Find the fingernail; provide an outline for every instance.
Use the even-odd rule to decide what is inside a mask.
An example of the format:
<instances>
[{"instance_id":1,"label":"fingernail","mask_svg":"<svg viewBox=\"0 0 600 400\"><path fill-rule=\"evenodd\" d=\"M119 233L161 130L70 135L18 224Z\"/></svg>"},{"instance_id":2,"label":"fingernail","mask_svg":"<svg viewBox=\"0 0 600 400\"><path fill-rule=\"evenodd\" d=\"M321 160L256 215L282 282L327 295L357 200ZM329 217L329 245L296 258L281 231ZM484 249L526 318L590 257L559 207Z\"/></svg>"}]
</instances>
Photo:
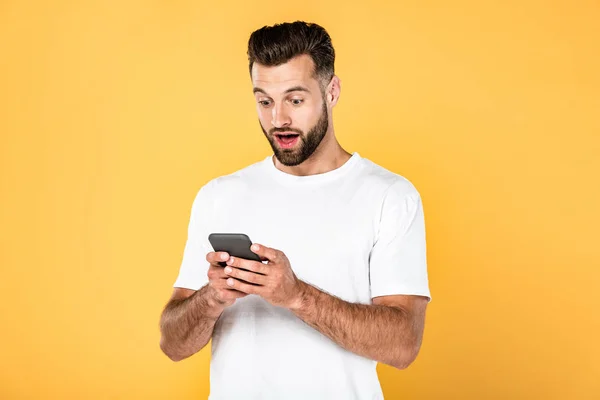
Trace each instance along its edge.
<instances>
[{"instance_id":1,"label":"fingernail","mask_svg":"<svg viewBox=\"0 0 600 400\"><path fill-rule=\"evenodd\" d=\"M233 286L234 283L232 278L230 278L227 280L227 284L230 286Z\"/></svg>"},{"instance_id":2,"label":"fingernail","mask_svg":"<svg viewBox=\"0 0 600 400\"><path fill-rule=\"evenodd\" d=\"M221 255L221 259L224 260L226 260L228 256L228 254L224 253Z\"/></svg>"},{"instance_id":3,"label":"fingernail","mask_svg":"<svg viewBox=\"0 0 600 400\"><path fill-rule=\"evenodd\" d=\"M231 265L234 261L234 257L230 257L230 258L227 262L227 264Z\"/></svg>"},{"instance_id":4,"label":"fingernail","mask_svg":"<svg viewBox=\"0 0 600 400\"><path fill-rule=\"evenodd\" d=\"M259 246L255 244L254 244L251 246L253 251L257 251L259 248Z\"/></svg>"},{"instance_id":5,"label":"fingernail","mask_svg":"<svg viewBox=\"0 0 600 400\"><path fill-rule=\"evenodd\" d=\"M232 272L232 268L230 267L226 267L225 269L225 273L230 273Z\"/></svg>"}]
</instances>

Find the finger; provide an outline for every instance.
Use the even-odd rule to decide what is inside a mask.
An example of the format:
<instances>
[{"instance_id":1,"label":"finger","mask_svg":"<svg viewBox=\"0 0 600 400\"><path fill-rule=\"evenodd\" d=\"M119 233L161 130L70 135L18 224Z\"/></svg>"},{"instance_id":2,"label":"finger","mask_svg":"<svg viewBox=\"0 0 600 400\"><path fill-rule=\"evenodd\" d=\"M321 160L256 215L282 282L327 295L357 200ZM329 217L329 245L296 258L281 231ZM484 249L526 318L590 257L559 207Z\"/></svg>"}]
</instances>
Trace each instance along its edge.
<instances>
[{"instance_id":1,"label":"finger","mask_svg":"<svg viewBox=\"0 0 600 400\"><path fill-rule=\"evenodd\" d=\"M216 266L210 266L208 274L209 279L209 283L214 287L218 289L223 289L223 288L227 289L232 290L225 282L230 276L229 274L225 273L224 268Z\"/></svg>"},{"instance_id":2,"label":"finger","mask_svg":"<svg viewBox=\"0 0 600 400\"><path fill-rule=\"evenodd\" d=\"M245 259L237 257L230 257L226 264L233 267L245 269L263 275L267 275L268 267L264 264L260 262Z\"/></svg>"},{"instance_id":3,"label":"finger","mask_svg":"<svg viewBox=\"0 0 600 400\"><path fill-rule=\"evenodd\" d=\"M211 264L207 272L207 275L210 281L221 279L223 278L227 278L227 276L224 272L224 268L220 266L214 265L216 264Z\"/></svg>"},{"instance_id":4,"label":"finger","mask_svg":"<svg viewBox=\"0 0 600 400\"><path fill-rule=\"evenodd\" d=\"M260 244L254 243L251 247L251 251L260 256L262 260L267 260L271 262L276 262L280 257L280 252L279 251Z\"/></svg>"},{"instance_id":5,"label":"finger","mask_svg":"<svg viewBox=\"0 0 600 400\"><path fill-rule=\"evenodd\" d=\"M246 295L246 293L240 291L232 288L227 284L226 279L229 279L229 277L225 279L222 279L220 284L219 285L218 290L225 293L233 293Z\"/></svg>"},{"instance_id":6,"label":"finger","mask_svg":"<svg viewBox=\"0 0 600 400\"><path fill-rule=\"evenodd\" d=\"M259 294L261 286L259 286L243 282L234 278L230 277L231 278L228 278L226 282L229 287L247 294Z\"/></svg>"},{"instance_id":7,"label":"finger","mask_svg":"<svg viewBox=\"0 0 600 400\"><path fill-rule=\"evenodd\" d=\"M266 278L265 276L250 271L246 271L235 267L227 266L224 270L225 274L240 280L251 283L259 285L264 285Z\"/></svg>"},{"instance_id":8,"label":"finger","mask_svg":"<svg viewBox=\"0 0 600 400\"><path fill-rule=\"evenodd\" d=\"M232 292L243 293L236 290L228 286L226 281L230 276L224 272L224 268L212 265L211 265L208 272L209 281L209 285L215 289L219 292Z\"/></svg>"},{"instance_id":9,"label":"finger","mask_svg":"<svg viewBox=\"0 0 600 400\"><path fill-rule=\"evenodd\" d=\"M234 290L222 289L217 291L217 293L215 296L215 300L222 305L228 306L233 304L237 299L242 298L248 295L245 293Z\"/></svg>"},{"instance_id":10,"label":"finger","mask_svg":"<svg viewBox=\"0 0 600 400\"><path fill-rule=\"evenodd\" d=\"M229 279L229 276L224 276L226 277L222 278L212 281L210 284L219 294L224 293L234 292L243 293L231 287L227 284L227 279Z\"/></svg>"},{"instance_id":11,"label":"finger","mask_svg":"<svg viewBox=\"0 0 600 400\"><path fill-rule=\"evenodd\" d=\"M219 265L219 263L223 263L229 258L229 254L226 252L208 252L206 256L206 260L211 264L215 265Z\"/></svg>"}]
</instances>

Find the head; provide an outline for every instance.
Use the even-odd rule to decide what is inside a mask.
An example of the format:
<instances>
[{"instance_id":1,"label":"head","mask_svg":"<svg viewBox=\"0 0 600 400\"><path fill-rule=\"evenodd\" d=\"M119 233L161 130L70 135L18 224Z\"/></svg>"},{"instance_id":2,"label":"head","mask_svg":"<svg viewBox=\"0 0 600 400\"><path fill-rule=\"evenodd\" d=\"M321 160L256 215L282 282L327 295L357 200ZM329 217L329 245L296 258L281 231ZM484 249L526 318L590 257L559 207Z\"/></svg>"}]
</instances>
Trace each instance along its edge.
<instances>
[{"instance_id":1,"label":"head","mask_svg":"<svg viewBox=\"0 0 600 400\"><path fill-rule=\"evenodd\" d=\"M299 165L311 156L323 142L330 130L331 111L339 96L340 86L339 80L334 74L335 53L328 33L319 25L297 21L292 23L285 23L259 29L251 34L248 45L249 68L252 81L260 125L276 156L281 163L287 166Z\"/></svg>"}]
</instances>

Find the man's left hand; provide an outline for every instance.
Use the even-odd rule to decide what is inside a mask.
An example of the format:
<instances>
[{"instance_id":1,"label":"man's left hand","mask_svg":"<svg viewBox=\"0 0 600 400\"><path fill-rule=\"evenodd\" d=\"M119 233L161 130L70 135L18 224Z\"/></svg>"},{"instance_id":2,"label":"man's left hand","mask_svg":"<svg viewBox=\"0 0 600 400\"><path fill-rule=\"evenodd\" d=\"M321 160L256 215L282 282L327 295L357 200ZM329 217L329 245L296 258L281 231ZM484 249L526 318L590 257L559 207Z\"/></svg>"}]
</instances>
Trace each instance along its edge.
<instances>
[{"instance_id":1,"label":"man's left hand","mask_svg":"<svg viewBox=\"0 0 600 400\"><path fill-rule=\"evenodd\" d=\"M301 303L303 282L296 277L284 252L254 243L250 249L264 261L268 261L267 265L261 262L244 259L236 257L232 257L226 262L225 273L231 277L227 279L227 284L233 289L249 294L257 294L273 305L291 309L300 307Z\"/></svg>"}]
</instances>

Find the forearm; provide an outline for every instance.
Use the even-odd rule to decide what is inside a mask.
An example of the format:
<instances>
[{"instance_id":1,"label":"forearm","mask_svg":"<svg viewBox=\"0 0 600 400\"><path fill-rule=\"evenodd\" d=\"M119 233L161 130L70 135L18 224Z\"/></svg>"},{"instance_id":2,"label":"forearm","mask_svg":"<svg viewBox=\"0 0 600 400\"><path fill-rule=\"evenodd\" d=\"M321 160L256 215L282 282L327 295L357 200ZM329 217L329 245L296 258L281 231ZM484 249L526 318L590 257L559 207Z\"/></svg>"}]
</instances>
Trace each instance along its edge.
<instances>
[{"instance_id":1,"label":"forearm","mask_svg":"<svg viewBox=\"0 0 600 400\"><path fill-rule=\"evenodd\" d=\"M212 335L215 324L224 307L217 302L211 294L209 286L205 286L189 297L179 300L172 300L165 308L160 320L161 338L160 347L172 360L178 361L193 355L204 347L209 341Z\"/></svg>"},{"instance_id":2,"label":"forearm","mask_svg":"<svg viewBox=\"0 0 600 400\"><path fill-rule=\"evenodd\" d=\"M350 303L328 294L302 281L302 300L290 310L306 323L316 329L347 350L367 358L374 360L402 369L409 365L415 358L420 345L418 332L407 312L403 309L380 305L370 305Z\"/></svg>"}]
</instances>

